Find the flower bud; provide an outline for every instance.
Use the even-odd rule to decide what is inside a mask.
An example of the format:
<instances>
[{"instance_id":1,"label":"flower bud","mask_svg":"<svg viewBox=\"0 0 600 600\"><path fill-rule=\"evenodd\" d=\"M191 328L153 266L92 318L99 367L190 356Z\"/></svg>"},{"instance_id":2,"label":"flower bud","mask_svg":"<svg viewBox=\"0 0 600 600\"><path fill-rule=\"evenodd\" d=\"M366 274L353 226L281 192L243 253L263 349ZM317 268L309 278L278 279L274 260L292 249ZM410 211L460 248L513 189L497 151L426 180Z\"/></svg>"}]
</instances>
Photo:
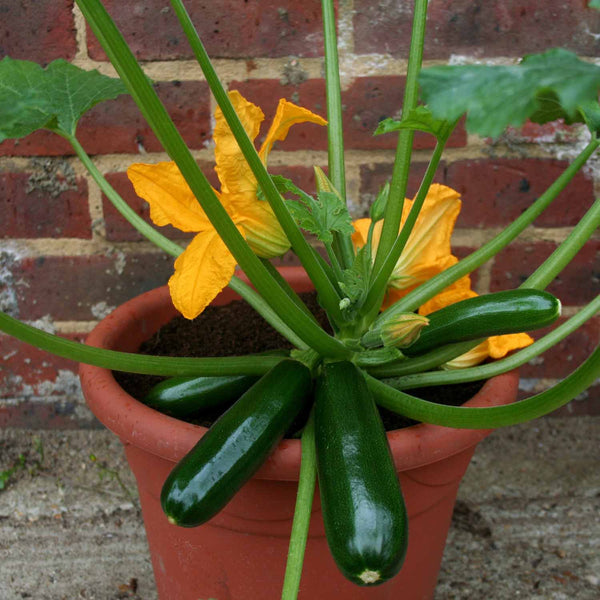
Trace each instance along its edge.
<instances>
[{"instance_id":1,"label":"flower bud","mask_svg":"<svg viewBox=\"0 0 600 600\"><path fill-rule=\"evenodd\" d=\"M385 322L382 326L381 331L381 336L384 346L393 346L397 348L404 348L409 346L415 342L419 337L422 329L429 324L429 319L425 316L414 313L402 313Z\"/></svg>"}]
</instances>

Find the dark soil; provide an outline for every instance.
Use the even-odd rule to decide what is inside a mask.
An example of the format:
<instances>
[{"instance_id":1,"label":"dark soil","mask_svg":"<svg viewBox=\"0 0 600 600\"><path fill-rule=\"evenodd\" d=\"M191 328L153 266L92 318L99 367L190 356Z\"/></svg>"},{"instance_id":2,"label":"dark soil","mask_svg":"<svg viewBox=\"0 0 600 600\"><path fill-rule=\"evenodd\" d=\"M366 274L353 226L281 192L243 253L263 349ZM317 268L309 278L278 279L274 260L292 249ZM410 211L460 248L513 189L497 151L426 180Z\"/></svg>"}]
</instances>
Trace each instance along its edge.
<instances>
[{"instance_id":1,"label":"dark soil","mask_svg":"<svg viewBox=\"0 0 600 600\"><path fill-rule=\"evenodd\" d=\"M210 306L198 317L192 321L177 316L141 346L139 352L151 355L203 357L220 357L249 354L278 349L292 349L290 343L271 327L244 301L235 301L225 306L219 307ZM449 405L460 405L472 397L482 386L482 382L467 384L411 390L411 394L421 398ZM115 380L132 396L141 400L153 386L165 378L114 371ZM383 409L379 409L387 431L413 425L414 421ZM318 304L314 292L299 295L326 330L331 331L326 315ZM191 422L209 426L219 414L200 415Z\"/></svg>"}]
</instances>

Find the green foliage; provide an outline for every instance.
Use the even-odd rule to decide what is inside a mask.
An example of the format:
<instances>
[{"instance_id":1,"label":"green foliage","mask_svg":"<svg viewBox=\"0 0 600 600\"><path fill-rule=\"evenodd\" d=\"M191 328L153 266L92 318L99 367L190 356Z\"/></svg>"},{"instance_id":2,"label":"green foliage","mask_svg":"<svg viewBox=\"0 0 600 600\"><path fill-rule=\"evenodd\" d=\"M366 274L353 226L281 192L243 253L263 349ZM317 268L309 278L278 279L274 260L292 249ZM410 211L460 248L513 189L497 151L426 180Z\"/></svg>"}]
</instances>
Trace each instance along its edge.
<instances>
[{"instance_id":1,"label":"green foliage","mask_svg":"<svg viewBox=\"0 0 600 600\"><path fill-rule=\"evenodd\" d=\"M21 138L41 128L49 129L67 136L74 136L78 121L85 112L102 101L115 98L120 95L126 93L126 88L120 80L105 76L96 71L85 71L61 59L53 61L44 69L37 64L29 61L17 60L6 57L0 61L0 140Z\"/></svg>"},{"instance_id":2,"label":"green foliage","mask_svg":"<svg viewBox=\"0 0 600 600\"><path fill-rule=\"evenodd\" d=\"M352 267L342 272L342 280L338 283L345 297L342 301L346 300L345 304L344 311L347 316L353 315L362 304L369 290L369 283L372 263L369 248L365 245L357 251Z\"/></svg>"},{"instance_id":3,"label":"green foliage","mask_svg":"<svg viewBox=\"0 0 600 600\"><path fill-rule=\"evenodd\" d=\"M590 8L600 10L600 0L590 0L588 6Z\"/></svg>"},{"instance_id":4,"label":"green foliage","mask_svg":"<svg viewBox=\"0 0 600 600\"><path fill-rule=\"evenodd\" d=\"M288 179L281 176L273 176L272 179L281 194L289 193L297 197L293 199L289 199L287 205L298 226L310 233L316 235L319 240L326 244L333 243L333 230L349 236L354 232L350 215L346 206L337 193L325 191L319 192L316 199L299 188Z\"/></svg>"},{"instance_id":5,"label":"green foliage","mask_svg":"<svg viewBox=\"0 0 600 600\"><path fill-rule=\"evenodd\" d=\"M453 129L454 125L443 119L436 119L428 107L421 105L409 111L407 115L398 121L391 118L387 118L380 122L374 134L377 135L399 131L403 129L409 129L421 131L432 134L440 141L445 141L449 136Z\"/></svg>"},{"instance_id":6,"label":"green foliage","mask_svg":"<svg viewBox=\"0 0 600 600\"><path fill-rule=\"evenodd\" d=\"M600 86L600 67L580 60L571 52L561 49L553 49L542 54L526 56L518 66L488 66L480 65L458 66L438 66L424 69L420 76L422 95L435 118L454 121L467 114L466 126L468 131L484 136L498 137L508 126L520 126L528 119L537 123L544 123L562 118L568 123L583 122L582 107L596 100Z\"/></svg>"}]
</instances>

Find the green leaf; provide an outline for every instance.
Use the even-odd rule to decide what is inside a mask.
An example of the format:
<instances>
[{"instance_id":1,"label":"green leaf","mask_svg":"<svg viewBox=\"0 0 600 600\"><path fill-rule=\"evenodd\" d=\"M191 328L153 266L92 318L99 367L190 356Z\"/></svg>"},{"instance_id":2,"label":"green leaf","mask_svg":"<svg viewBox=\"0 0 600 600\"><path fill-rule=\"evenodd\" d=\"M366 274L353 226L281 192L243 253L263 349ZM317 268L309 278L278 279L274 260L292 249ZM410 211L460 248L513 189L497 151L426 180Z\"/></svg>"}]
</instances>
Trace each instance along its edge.
<instances>
[{"instance_id":1,"label":"green leaf","mask_svg":"<svg viewBox=\"0 0 600 600\"><path fill-rule=\"evenodd\" d=\"M365 299L369 289L369 284L372 265L371 256L366 244L357 251L352 268L346 269L342 272L343 279L338 283L347 301L344 310L349 317L361 306Z\"/></svg>"},{"instance_id":2,"label":"green leaf","mask_svg":"<svg viewBox=\"0 0 600 600\"><path fill-rule=\"evenodd\" d=\"M78 120L88 110L103 100L112 99L128 91L120 80L105 76L96 71L86 71L61 59L52 62L44 69L34 62L5 58L0 61L0 140L21 138L39 129L45 128L70 136L74 135Z\"/></svg>"},{"instance_id":3,"label":"green leaf","mask_svg":"<svg viewBox=\"0 0 600 600\"><path fill-rule=\"evenodd\" d=\"M299 227L317 236L319 240L326 244L333 242L333 230L343 234L351 235L354 231L351 218L346 205L336 192L323 191L318 193L317 200L299 188L290 180L281 176L272 176L272 180L281 194L290 193L299 199L289 199L287 205Z\"/></svg>"},{"instance_id":4,"label":"green leaf","mask_svg":"<svg viewBox=\"0 0 600 600\"><path fill-rule=\"evenodd\" d=\"M377 135L398 131L405 129L417 130L432 134L439 140L446 140L450 134L453 128L452 124L445 120L435 118L428 107L421 105L409 111L407 115L398 121L391 118L387 118L380 122L374 134Z\"/></svg>"},{"instance_id":5,"label":"green leaf","mask_svg":"<svg viewBox=\"0 0 600 600\"><path fill-rule=\"evenodd\" d=\"M597 100L584 104L580 107L580 111L589 130L597 137L600 135L600 105Z\"/></svg>"},{"instance_id":6,"label":"green leaf","mask_svg":"<svg viewBox=\"0 0 600 600\"><path fill-rule=\"evenodd\" d=\"M595 9L600 10L600 0L590 0L588 7L591 8Z\"/></svg>"},{"instance_id":7,"label":"green leaf","mask_svg":"<svg viewBox=\"0 0 600 600\"><path fill-rule=\"evenodd\" d=\"M568 123L581 122L583 118L580 109L585 104L596 100L600 86L600 67L580 60L574 53L561 49L554 49L541 54L528 56L517 66L487 66L481 65L459 66L440 66L423 69L420 78L422 96L435 118L455 121L467 112L466 129L483 136L497 137L509 126L520 127L528 118L538 124L562 118Z\"/></svg>"},{"instance_id":8,"label":"green leaf","mask_svg":"<svg viewBox=\"0 0 600 600\"><path fill-rule=\"evenodd\" d=\"M105 100L113 99L128 92L125 86L119 79L111 78L101 74L96 70L86 71L61 59L54 61L47 66L43 89L50 102L58 123L58 128L74 136L77 123L81 116L95 105Z\"/></svg>"},{"instance_id":9,"label":"green leaf","mask_svg":"<svg viewBox=\"0 0 600 600\"><path fill-rule=\"evenodd\" d=\"M52 119L45 106L45 99L39 87L45 72L40 66L33 62L18 60L14 60L9 57L5 57L0 62L0 142L4 140L23 137L38 129L46 126Z\"/></svg>"}]
</instances>

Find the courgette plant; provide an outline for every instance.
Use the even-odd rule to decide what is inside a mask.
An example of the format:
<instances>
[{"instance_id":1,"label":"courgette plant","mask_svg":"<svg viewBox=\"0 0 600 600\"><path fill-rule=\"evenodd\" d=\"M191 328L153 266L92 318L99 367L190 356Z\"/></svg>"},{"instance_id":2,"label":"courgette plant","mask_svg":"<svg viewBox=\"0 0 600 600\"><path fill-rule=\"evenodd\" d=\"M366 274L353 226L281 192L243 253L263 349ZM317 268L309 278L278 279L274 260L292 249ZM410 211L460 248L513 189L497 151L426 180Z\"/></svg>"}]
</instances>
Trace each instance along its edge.
<instances>
[{"instance_id":1,"label":"courgette plant","mask_svg":"<svg viewBox=\"0 0 600 600\"><path fill-rule=\"evenodd\" d=\"M458 428L493 428L524 422L561 407L589 387L600 374L599 348L558 385L512 405L488 408L452 407L422 400L406 392L409 388L475 381L504 373L539 356L600 311L600 297L535 341L523 332L554 324L560 313L560 301L544 290L558 276L600 225L600 200L596 200L563 243L518 288L478 297L471 289L468 275L512 242L545 210L598 148L600 68L560 48L525 57L517 66L439 66L421 69L428 1L415 0L402 118L382 120L375 134L398 135L398 145L392 176L371 207L369 219L352 220L347 207L340 86L333 0L323 0L327 120L283 99L261 150L253 145L263 113L236 92L226 93L181 0L170 1L216 100L215 153L221 189L216 191L204 176L143 71L100 0L76 1L120 77L115 79L57 60L44 68L30 62L5 58L0 63L0 140L23 137L37 129L51 130L67 140L106 196L134 227L175 259L175 272L169 283L174 304L188 319L197 316L227 284L295 346L291 353L213 359L156 357L94 348L51 335L1 313L0 330L57 355L110 369L173 377L148 394L147 404L177 416L222 402L234 403L167 478L161 500L168 519L182 526L197 526L213 516L258 468L302 409L310 413L302 432L302 468L283 597L296 598L317 471L326 531L332 554L344 575L359 585L376 585L398 573L406 550L407 523L400 487L376 405L416 420ZM468 132L493 137L526 121L582 123L590 130L588 144L548 189L503 231L460 262L450 252L450 235L461 204L455 191L431 183L450 135L462 117ZM145 223L105 180L75 136L79 118L96 103L128 93L132 96L172 161L155 165L132 165L128 174L138 193L150 203L152 220L159 225L171 224L196 234L185 250ZM282 176L271 176L266 167L269 150L298 121L328 127L328 175L316 168L317 194L313 197ZM326 332L269 261L291 249L312 281L333 333ZM415 130L435 136L436 144L414 200L405 200ZM315 236L326 250L327 260L316 252L304 233ZM233 275L239 265L253 286Z\"/></svg>"}]
</instances>

